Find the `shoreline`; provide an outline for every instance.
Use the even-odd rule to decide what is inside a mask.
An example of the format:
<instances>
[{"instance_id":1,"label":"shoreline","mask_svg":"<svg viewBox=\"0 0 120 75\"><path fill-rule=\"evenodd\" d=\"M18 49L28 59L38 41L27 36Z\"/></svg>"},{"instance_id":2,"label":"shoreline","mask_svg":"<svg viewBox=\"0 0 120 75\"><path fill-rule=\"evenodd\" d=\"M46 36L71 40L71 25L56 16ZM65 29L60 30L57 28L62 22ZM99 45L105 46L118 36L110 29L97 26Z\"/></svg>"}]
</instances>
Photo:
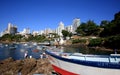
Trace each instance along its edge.
<instances>
[{"instance_id":1,"label":"shoreline","mask_svg":"<svg viewBox=\"0 0 120 75\"><path fill-rule=\"evenodd\" d=\"M83 43L79 43L77 44L72 44L66 45L62 45L60 46L67 47L79 47L83 48L84 46L84 48L88 49L92 50L90 49L95 50L108 52L112 52L114 55L114 50L109 48L101 47L97 46L93 47L90 47ZM120 54L120 49L117 49L117 53Z\"/></svg>"},{"instance_id":2,"label":"shoreline","mask_svg":"<svg viewBox=\"0 0 120 75\"><path fill-rule=\"evenodd\" d=\"M97 46L96 48L96 46L92 47L90 47L83 43L78 43L76 44L68 44L58 45L54 45L52 46L56 46L60 47L58 46L70 47L68 46L74 47L83 46L81 47L86 47L94 49L98 49L104 51L104 50L107 51L113 51L113 49L109 48L101 47ZM10 44L11 42L4 42L3 41L0 43L6 44ZM13 42L11 43L28 43L26 42ZM118 51L119 52L120 52L119 48Z\"/></svg>"}]
</instances>

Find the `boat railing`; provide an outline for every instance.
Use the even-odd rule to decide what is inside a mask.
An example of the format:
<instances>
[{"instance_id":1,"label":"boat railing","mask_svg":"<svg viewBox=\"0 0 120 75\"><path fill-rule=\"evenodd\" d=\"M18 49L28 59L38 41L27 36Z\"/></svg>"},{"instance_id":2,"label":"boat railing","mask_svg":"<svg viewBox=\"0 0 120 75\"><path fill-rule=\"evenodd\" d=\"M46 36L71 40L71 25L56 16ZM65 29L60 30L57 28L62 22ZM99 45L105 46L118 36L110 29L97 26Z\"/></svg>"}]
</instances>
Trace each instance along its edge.
<instances>
[{"instance_id":1,"label":"boat railing","mask_svg":"<svg viewBox=\"0 0 120 75\"><path fill-rule=\"evenodd\" d=\"M70 59L74 59L86 61L92 61L103 62L116 63L120 63L120 56L119 55L115 56L117 55L111 55L113 56L109 55L111 56L107 55L109 56L105 55L107 56L103 55L88 55L78 54L74 54L72 56L71 54L68 58Z\"/></svg>"}]
</instances>

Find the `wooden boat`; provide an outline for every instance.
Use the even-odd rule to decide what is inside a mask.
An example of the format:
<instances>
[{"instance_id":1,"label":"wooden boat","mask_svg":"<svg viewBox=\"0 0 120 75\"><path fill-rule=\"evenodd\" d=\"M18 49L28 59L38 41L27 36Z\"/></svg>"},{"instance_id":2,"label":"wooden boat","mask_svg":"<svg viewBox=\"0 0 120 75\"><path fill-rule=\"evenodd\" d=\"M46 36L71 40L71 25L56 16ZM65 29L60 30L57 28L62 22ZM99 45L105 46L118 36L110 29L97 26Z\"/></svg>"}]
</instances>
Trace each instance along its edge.
<instances>
[{"instance_id":1,"label":"wooden boat","mask_svg":"<svg viewBox=\"0 0 120 75\"><path fill-rule=\"evenodd\" d=\"M48 55L48 58L53 67L55 71L61 75L119 75L120 73L120 56L119 54L103 55L86 55L79 53L72 53L74 54L67 53L55 52L48 50L46 50L46 54Z\"/></svg>"}]
</instances>

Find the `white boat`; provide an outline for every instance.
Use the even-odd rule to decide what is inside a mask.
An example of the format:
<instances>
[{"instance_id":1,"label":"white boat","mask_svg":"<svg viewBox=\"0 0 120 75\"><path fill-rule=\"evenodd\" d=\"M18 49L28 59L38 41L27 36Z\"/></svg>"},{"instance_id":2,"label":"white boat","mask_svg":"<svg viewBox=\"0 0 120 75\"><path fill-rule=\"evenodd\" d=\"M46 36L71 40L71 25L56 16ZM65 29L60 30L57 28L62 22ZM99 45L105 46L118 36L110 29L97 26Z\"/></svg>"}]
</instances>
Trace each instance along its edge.
<instances>
[{"instance_id":1,"label":"white boat","mask_svg":"<svg viewBox=\"0 0 120 75\"><path fill-rule=\"evenodd\" d=\"M103 55L86 55L79 53L75 53L71 54L67 53L55 52L48 50L46 50L46 54L48 55L48 58L53 67L55 71L56 72L60 74L61 75L119 75L120 73L120 56L119 54Z\"/></svg>"}]
</instances>

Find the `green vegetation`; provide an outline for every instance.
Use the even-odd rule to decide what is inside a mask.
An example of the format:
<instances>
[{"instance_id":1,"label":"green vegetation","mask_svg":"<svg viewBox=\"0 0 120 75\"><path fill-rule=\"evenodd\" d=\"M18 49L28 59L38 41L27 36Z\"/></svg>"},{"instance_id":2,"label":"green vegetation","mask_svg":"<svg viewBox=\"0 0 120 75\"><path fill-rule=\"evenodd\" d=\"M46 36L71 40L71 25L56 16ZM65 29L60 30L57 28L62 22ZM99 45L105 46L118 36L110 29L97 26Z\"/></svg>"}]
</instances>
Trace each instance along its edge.
<instances>
[{"instance_id":1,"label":"green vegetation","mask_svg":"<svg viewBox=\"0 0 120 75\"><path fill-rule=\"evenodd\" d=\"M62 30L62 33L65 40L66 38L67 37L71 37L72 35L72 33L65 30Z\"/></svg>"},{"instance_id":2,"label":"green vegetation","mask_svg":"<svg viewBox=\"0 0 120 75\"><path fill-rule=\"evenodd\" d=\"M4 36L0 37L0 40L3 41L9 41L10 42L15 41L13 42L19 41L17 42L21 41L22 37L21 35L17 35L5 34Z\"/></svg>"},{"instance_id":3,"label":"green vegetation","mask_svg":"<svg viewBox=\"0 0 120 75\"><path fill-rule=\"evenodd\" d=\"M100 46L102 44L103 40L102 38L99 38L95 39L91 39L89 45L87 46Z\"/></svg>"},{"instance_id":4,"label":"green vegetation","mask_svg":"<svg viewBox=\"0 0 120 75\"><path fill-rule=\"evenodd\" d=\"M100 27L95 24L97 23L93 23L95 22L90 20L86 23L81 23L81 25L77 28L76 32L78 33L76 34L80 34L84 36L95 35L95 36L98 35L99 31L100 33Z\"/></svg>"},{"instance_id":5,"label":"green vegetation","mask_svg":"<svg viewBox=\"0 0 120 75\"><path fill-rule=\"evenodd\" d=\"M31 35L27 35L27 38L26 36L18 35L5 34L5 36L4 34L1 38L0 36L0 41L3 41L6 42L4 41L9 42L30 42L28 41L37 42L42 42L47 40L45 36L41 35L35 36Z\"/></svg>"},{"instance_id":6,"label":"green vegetation","mask_svg":"<svg viewBox=\"0 0 120 75\"><path fill-rule=\"evenodd\" d=\"M72 39L72 44L79 43L86 43L86 40L84 39L74 39L73 41Z\"/></svg>"},{"instance_id":7,"label":"green vegetation","mask_svg":"<svg viewBox=\"0 0 120 75\"><path fill-rule=\"evenodd\" d=\"M33 36L34 35L29 35L29 37L24 39L26 40L25 41L29 42L27 41L38 42L44 42L46 39L47 38L43 35Z\"/></svg>"},{"instance_id":8,"label":"green vegetation","mask_svg":"<svg viewBox=\"0 0 120 75\"><path fill-rule=\"evenodd\" d=\"M96 39L92 39L89 41L89 45L87 46L103 46L109 48L116 49L120 49L120 12L119 12L114 15L114 19L111 21L104 20L100 22L102 23L100 25L96 25L96 23L93 23L95 22L90 20L86 23L81 23L81 25L77 28L76 32L78 33L76 34L81 34L83 36L97 36L100 38Z\"/></svg>"},{"instance_id":9,"label":"green vegetation","mask_svg":"<svg viewBox=\"0 0 120 75\"><path fill-rule=\"evenodd\" d=\"M111 36L106 38L105 41L104 46L108 48L116 49L120 49L120 35L115 35L117 36Z\"/></svg>"}]
</instances>

